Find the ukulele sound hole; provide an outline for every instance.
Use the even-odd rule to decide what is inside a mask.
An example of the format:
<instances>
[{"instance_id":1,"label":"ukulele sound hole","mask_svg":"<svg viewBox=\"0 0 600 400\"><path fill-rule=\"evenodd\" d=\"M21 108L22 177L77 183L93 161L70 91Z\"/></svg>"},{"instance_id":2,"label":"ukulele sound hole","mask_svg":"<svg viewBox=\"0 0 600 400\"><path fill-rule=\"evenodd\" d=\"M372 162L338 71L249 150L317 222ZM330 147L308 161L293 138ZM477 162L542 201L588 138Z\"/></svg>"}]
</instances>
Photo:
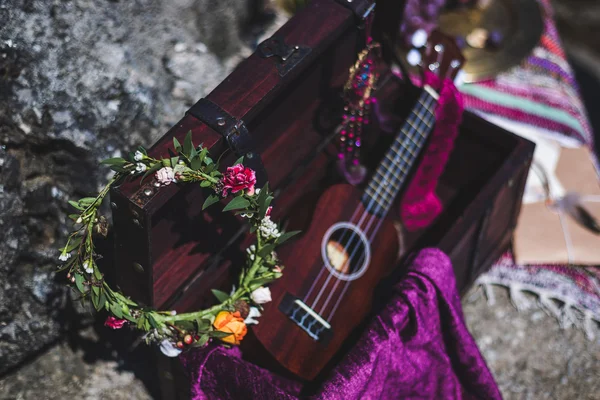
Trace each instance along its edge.
<instances>
[{"instance_id":1,"label":"ukulele sound hole","mask_svg":"<svg viewBox=\"0 0 600 400\"><path fill-rule=\"evenodd\" d=\"M367 268L370 260L370 245L364 233L355 225L348 222L344 222L333 225L324 236L321 248L323 260L330 273L340 280L354 280L363 275Z\"/></svg>"}]
</instances>

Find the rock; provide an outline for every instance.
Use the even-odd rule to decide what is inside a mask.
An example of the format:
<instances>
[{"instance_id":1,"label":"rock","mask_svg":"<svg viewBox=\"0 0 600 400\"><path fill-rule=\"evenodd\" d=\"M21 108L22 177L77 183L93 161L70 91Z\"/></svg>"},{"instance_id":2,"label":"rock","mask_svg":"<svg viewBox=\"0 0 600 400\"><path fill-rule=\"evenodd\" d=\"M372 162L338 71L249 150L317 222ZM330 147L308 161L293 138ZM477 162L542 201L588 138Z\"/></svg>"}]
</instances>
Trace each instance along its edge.
<instances>
[{"instance_id":1,"label":"rock","mask_svg":"<svg viewBox=\"0 0 600 400\"><path fill-rule=\"evenodd\" d=\"M249 54L248 40L238 35L252 18L257 1L220 1L218 7L209 7L207 1L179 0L164 3L157 0L122 1L96 0L24 1L4 0L0 7L0 177L0 375L58 338L62 331L70 327L73 312L78 312L65 285L63 276L55 274L59 247L64 243L69 230L65 216L69 212L66 200L93 194L108 180L109 170L98 167L98 162L140 145L149 146L178 121L192 104L211 90L227 75L244 54Z\"/></svg>"}]
</instances>

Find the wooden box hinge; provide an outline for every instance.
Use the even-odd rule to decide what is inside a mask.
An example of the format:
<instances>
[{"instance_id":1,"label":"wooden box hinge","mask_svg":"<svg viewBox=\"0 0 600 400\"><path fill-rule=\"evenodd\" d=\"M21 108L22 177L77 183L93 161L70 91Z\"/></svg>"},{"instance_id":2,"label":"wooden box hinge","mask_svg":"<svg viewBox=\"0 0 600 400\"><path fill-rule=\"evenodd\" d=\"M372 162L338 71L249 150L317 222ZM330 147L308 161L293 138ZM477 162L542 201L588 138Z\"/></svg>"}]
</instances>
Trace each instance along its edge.
<instances>
[{"instance_id":1,"label":"wooden box hinge","mask_svg":"<svg viewBox=\"0 0 600 400\"><path fill-rule=\"evenodd\" d=\"M275 35L258 44L258 54L263 58L275 57L279 59L276 63L276 67L280 76L283 77L288 73L306 57L311 52L311 48L306 46L292 45L287 45L282 37Z\"/></svg>"},{"instance_id":2,"label":"wooden box hinge","mask_svg":"<svg viewBox=\"0 0 600 400\"><path fill-rule=\"evenodd\" d=\"M251 136L243 121L235 118L216 104L204 97L188 110L186 114L190 114L207 125L212 129L224 137L232 151L239 157L244 157L244 165L252 169L256 172L257 183L258 187L262 187L267 181L267 175L260 154L254 150L254 144Z\"/></svg>"}]
</instances>

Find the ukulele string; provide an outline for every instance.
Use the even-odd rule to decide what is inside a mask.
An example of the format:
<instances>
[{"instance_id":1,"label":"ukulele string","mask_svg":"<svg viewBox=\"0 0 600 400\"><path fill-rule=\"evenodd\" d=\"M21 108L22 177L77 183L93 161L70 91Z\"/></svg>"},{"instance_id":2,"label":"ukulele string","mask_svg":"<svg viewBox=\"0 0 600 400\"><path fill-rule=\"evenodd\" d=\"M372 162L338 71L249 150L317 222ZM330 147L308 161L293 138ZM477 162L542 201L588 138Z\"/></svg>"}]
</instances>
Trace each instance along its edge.
<instances>
[{"instance_id":1,"label":"ukulele string","mask_svg":"<svg viewBox=\"0 0 600 400\"><path fill-rule=\"evenodd\" d=\"M317 284L326 270L325 265L323 265L319 273L316 278L311 285L311 286L307 294L303 297L303 302L307 303L306 302L312 293ZM356 216L356 215L360 209L361 208L357 206L351 218L350 217L350 222L352 222ZM348 231L346 230L345 230L340 240L341 241L343 241ZM332 276L331 273L330 276Z\"/></svg>"},{"instance_id":2,"label":"ukulele string","mask_svg":"<svg viewBox=\"0 0 600 400\"><path fill-rule=\"evenodd\" d=\"M374 202L382 188L381 185L371 198L370 202L365 208L358 223L356 225L359 230L364 219L368 214L368 210L372 207ZM324 263L319 273L311 285L307 294L302 301L306 302L309 298L322 276L324 271L327 269ZM311 305L312 310L320 299L326 287L328 286L331 279L334 275L330 273L321 288L315 299ZM356 233L353 231L349 241L345 245L344 250L351 245ZM427 96L427 92L425 90L418 99L419 104L423 105L422 98ZM354 212L354 213L349 222L353 222L357 212L361 209L359 204ZM339 242L343 242L349 230L345 230ZM384 178L386 181L392 170L388 169ZM416 118L413 112L409 117ZM403 148L403 150L402 156L406 155Z\"/></svg>"},{"instance_id":3,"label":"ukulele string","mask_svg":"<svg viewBox=\"0 0 600 400\"><path fill-rule=\"evenodd\" d=\"M398 155L403 158L409 154L416 158L416 156L411 152L411 148L418 144L420 146L424 136L419 134L417 139L418 143L414 140L413 135L418 132L424 125L428 125L425 115L432 114L429 108L435 99L431 96L423 103L423 97L427 98L428 93L425 90L417 101L422 106L406 120L411 127L404 135L412 142L406 145L402 145L402 150ZM361 218L357 225L360 230L365 217L370 214L370 217L363 232L368 235L370 229L376 217L378 211L383 210L384 212L369 239L367 245L371 243L389 209L378 203L373 213L368 212L377 197L383 189L383 185L381 185L372 197ZM354 237L358 235L354 232L343 250L352 250L352 253L344 266L352 261L360 247L355 245L352 249L348 248L353 244ZM337 279L324 304L321 308L320 314L324 313L326 308L337 289L341 280ZM343 296L350 285L351 280L347 280L342 292L333 308L328 320L332 317ZM394 180L399 179L399 175L392 173L392 168L389 167L383 180L387 182L391 174ZM393 199L388 198L393 195L383 191L383 203L390 201L390 206ZM321 289L321 293L326 288L332 275L331 273L325 284ZM364 256L363 252L358 260L359 265ZM418 118L418 123L414 120Z\"/></svg>"},{"instance_id":4,"label":"ukulele string","mask_svg":"<svg viewBox=\"0 0 600 400\"><path fill-rule=\"evenodd\" d=\"M400 154L404 159L405 154L408 158L408 153L412 154L410 147L416 144L412 137L414 133L418 133L417 128L412 128L416 124L420 130L423 121L418 110L408 118L410 124L410 117L412 117L414 123L409 125L412 127L405 134L405 141L407 137L410 141L410 145L402 145ZM376 213L385 208L383 204L392 199L389 199L392 195L383 190L382 197L382 204L376 202L379 207L376 208L373 213L364 212L363 216L370 216L365 229L361 229L362 219L359 223L358 226L367 236L375 219L377 220ZM335 293L340 282L339 279L335 281L334 285L321 309L320 313L325 312L329 302ZM391 168L388 168L384 179L386 182L389 178L391 183L399 178L399 175L393 173ZM352 262L360 246L356 246L352 248L345 248L345 250L353 250L349 258L345 263L344 266L349 263ZM381 217L372 235L374 237L380 226L380 224L384 217ZM363 252L357 261L356 265L360 265L365 256ZM373 197L378 197L380 191L382 191L383 185L380 185ZM354 234L346 246L351 247L355 235ZM343 292L344 293L349 284L350 280L347 280ZM419 100L419 104L425 107L420 98ZM419 118L421 122L415 123L417 118ZM368 244L372 243L372 238L370 238ZM338 302L343 295L338 298ZM371 202L368 208L370 208Z\"/></svg>"},{"instance_id":5,"label":"ukulele string","mask_svg":"<svg viewBox=\"0 0 600 400\"><path fill-rule=\"evenodd\" d=\"M344 296L350 285L351 281L347 281L335 304L327 318L328 321L330 321L341 302L341 300ZM369 242L372 242L388 212L389 212L389 208L384 210L384 212L382 216L379 220L369 239ZM425 115L428 111L430 115L429 120L434 121L435 119L433 112L428 108L435 102L431 101L425 106ZM422 145L425 138L423 135L420 135L419 142L417 148ZM427 124L424 118L420 118L422 122L418 125L422 126L423 123ZM340 282L336 282L336 285L333 289L332 292L336 291L336 286ZM413 141L413 145L417 145L417 143ZM322 311L326 311L324 306ZM365 256L363 255L359 261ZM369 226L366 233L368 232Z\"/></svg>"}]
</instances>

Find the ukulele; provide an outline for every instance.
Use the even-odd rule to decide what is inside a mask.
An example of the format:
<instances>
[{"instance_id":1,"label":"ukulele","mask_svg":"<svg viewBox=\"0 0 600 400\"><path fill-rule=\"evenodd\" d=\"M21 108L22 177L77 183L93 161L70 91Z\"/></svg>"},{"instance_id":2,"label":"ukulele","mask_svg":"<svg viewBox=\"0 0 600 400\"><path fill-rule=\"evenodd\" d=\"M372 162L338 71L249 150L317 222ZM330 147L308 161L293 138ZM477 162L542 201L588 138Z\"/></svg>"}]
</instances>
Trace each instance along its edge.
<instances>
[{"instance_id":1,"label":"ukulele","mask_svg":"<svg viewBox=\"0 0 600 400\"><path fill-rule=\"evenodd\" d=\"M418 157L435 122L435 111L438 95L434 87L424 86L412 110L363 191L349 184L338 184L327 189L318 201L309 229L299 238L278 249L278 256L286 266L284 276L270 286L273 300L264 306L261 323L252 327L255 336L278 363L301 379L313 380L338 351L346 338L370 312L373 291L382 278L388 275L400 257L400 244L396 228L387 215ZM444 44L430 42L438 36L433 34L423 50L423 62L429 70L439 72L442 77L455 74L463 60L458 49L442 37Z\"/></svg>"}]
</instances>

